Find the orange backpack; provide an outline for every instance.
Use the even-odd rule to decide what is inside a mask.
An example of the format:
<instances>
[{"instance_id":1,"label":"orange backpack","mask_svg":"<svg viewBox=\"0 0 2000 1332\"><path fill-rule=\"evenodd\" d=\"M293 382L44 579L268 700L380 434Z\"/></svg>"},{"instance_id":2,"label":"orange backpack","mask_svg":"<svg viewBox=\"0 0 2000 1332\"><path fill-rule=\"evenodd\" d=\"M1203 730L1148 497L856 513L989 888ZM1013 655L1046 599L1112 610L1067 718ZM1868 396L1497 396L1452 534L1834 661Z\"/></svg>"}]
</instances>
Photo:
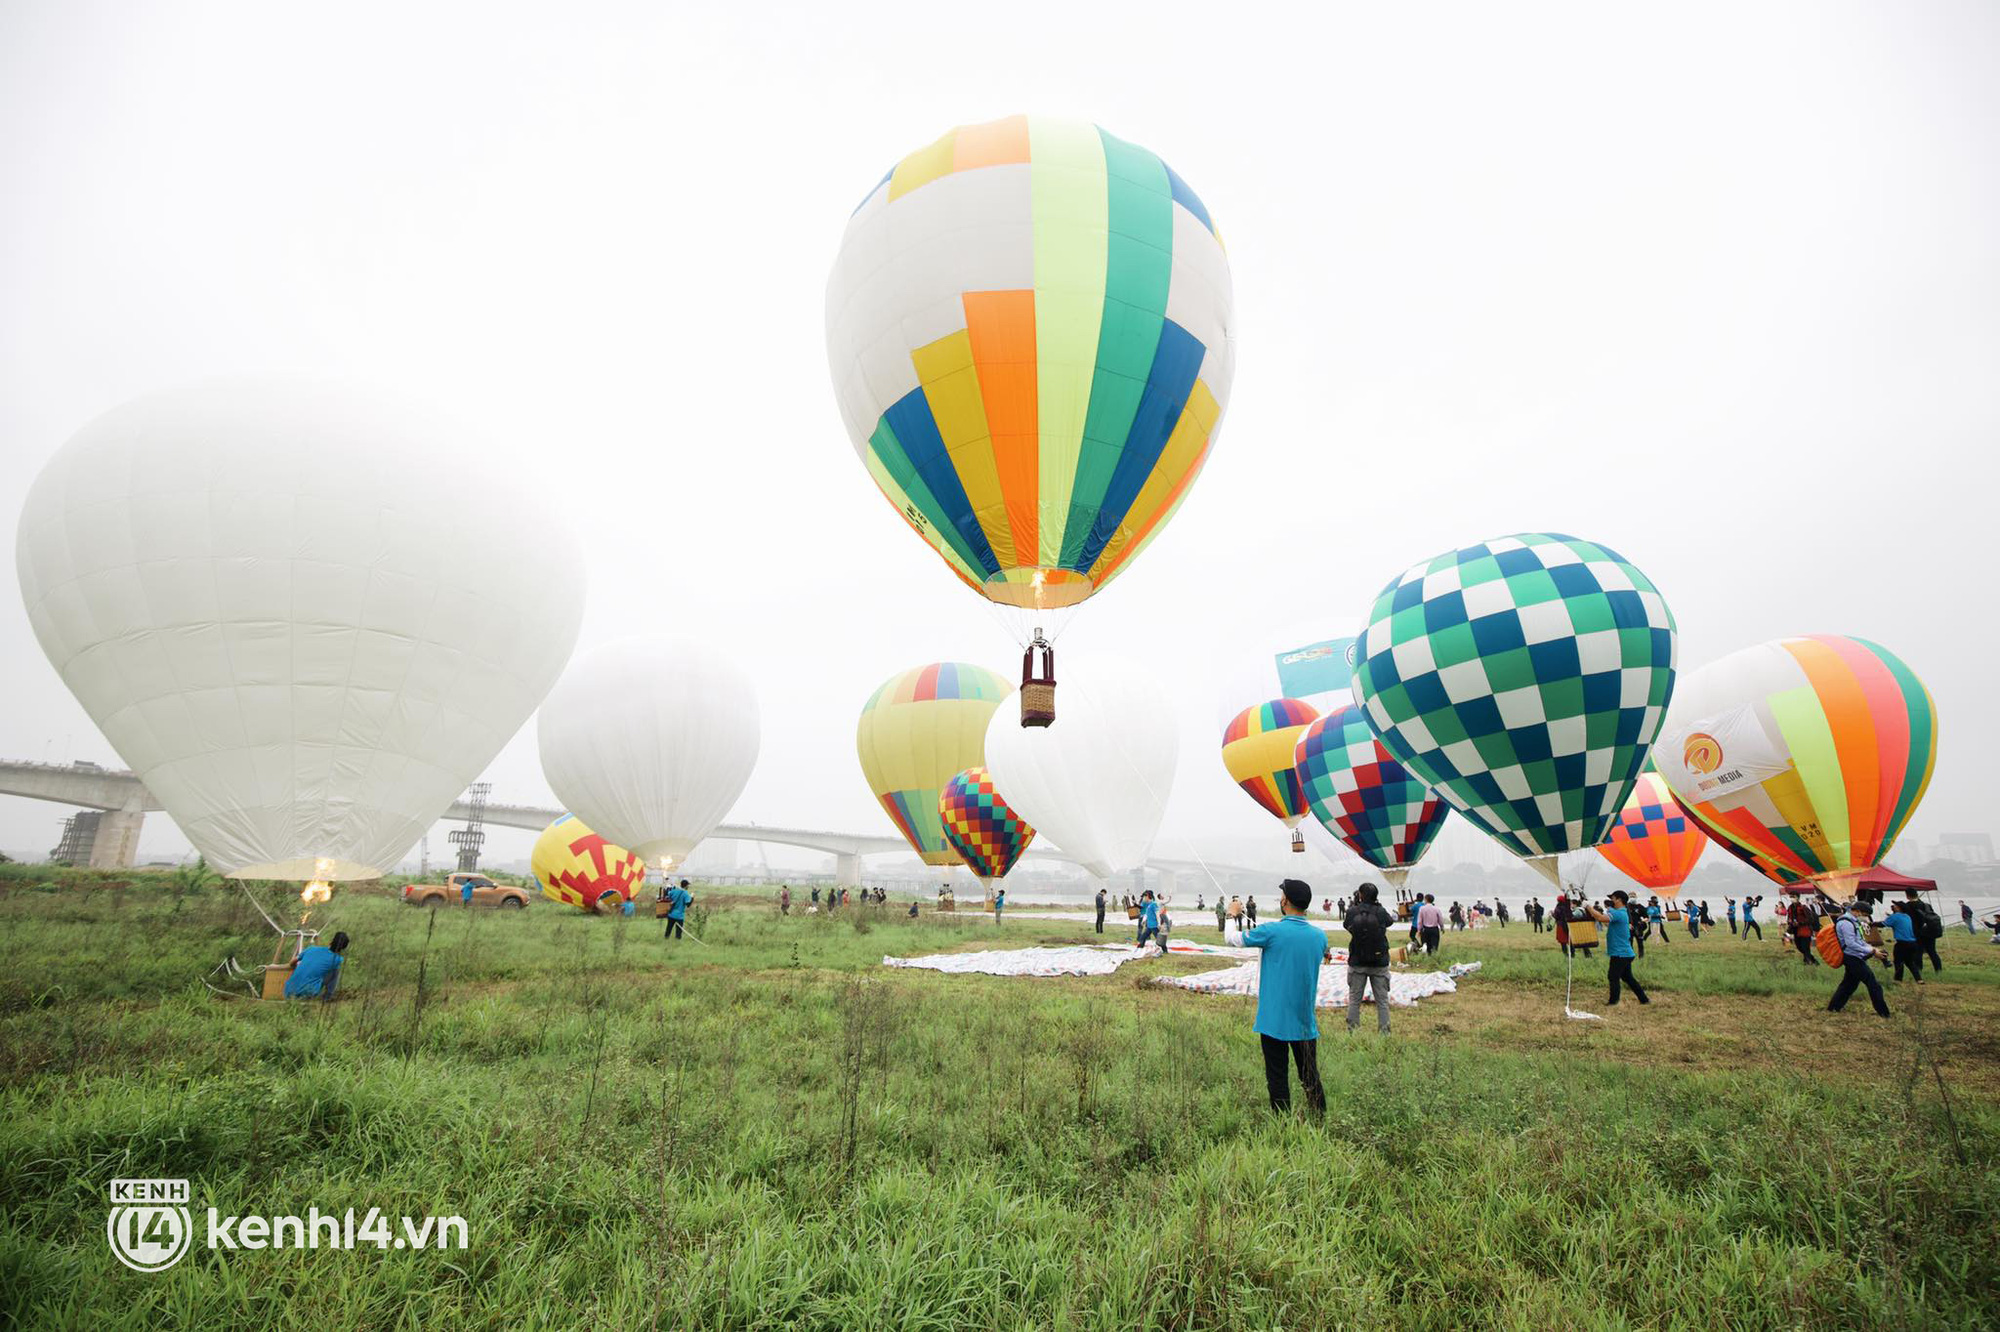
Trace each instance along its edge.
<instances>
[{"instance_id":1,"label":"orange backpack","mask_svg":"<svg viewBox=\"0 0 2000 1332\"><path fill-rule=\"evenodd\" d=\"M1829 921L1820 927L1814 938L1814 945L1824 963L1830 967L1840 967L1844 965L1844 953L1839 941L1834 921Z\"/></svg>"}]
</instances>

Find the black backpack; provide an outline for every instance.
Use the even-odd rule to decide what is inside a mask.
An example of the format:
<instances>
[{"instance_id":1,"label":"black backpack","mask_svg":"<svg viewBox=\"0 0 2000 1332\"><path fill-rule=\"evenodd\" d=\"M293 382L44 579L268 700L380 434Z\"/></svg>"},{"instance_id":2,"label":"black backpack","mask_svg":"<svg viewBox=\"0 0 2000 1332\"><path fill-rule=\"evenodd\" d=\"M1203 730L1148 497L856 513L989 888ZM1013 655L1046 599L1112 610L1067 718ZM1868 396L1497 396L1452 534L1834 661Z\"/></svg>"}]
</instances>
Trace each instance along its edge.
<instances>
[{"instance_id":1,"label":"black backpack","mask_svg":"<svg viewBox=\"0 0 2000 1332\"><path fill-rule=\"evenodd\" d=\"M1918 941L1929 941L1941 939L1944 931L1940 917L1928 903L1919 901L1906 904L1906 909L1914 918L1914 931Z\"/></svg>"}]
</instances>

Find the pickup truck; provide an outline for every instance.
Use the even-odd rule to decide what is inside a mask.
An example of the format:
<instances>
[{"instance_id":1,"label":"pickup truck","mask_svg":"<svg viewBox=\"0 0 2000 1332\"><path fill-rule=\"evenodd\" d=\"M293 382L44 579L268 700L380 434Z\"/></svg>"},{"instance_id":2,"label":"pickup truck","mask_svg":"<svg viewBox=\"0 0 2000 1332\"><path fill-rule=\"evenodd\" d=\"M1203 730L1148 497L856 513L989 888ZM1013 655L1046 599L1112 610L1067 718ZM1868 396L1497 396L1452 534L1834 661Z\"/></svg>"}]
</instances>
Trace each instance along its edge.
<instances>
[{"instance_id":1,"label":"pickup truck","mask_svg":"<svg viewBox=\"0 0 2000 1332\"><path fill-rule=\"evenodd\" d=\"M528 904L529 894L525 889L496 883L486 876L475 872L455 872L448 874L444 883L410 883L403 886L401 896L404 903L422 906L457 905L463 901L463 885L469 880L472 886L472 905L497 907L504 909L522 909Z\"/></svg>"}]
</instances>

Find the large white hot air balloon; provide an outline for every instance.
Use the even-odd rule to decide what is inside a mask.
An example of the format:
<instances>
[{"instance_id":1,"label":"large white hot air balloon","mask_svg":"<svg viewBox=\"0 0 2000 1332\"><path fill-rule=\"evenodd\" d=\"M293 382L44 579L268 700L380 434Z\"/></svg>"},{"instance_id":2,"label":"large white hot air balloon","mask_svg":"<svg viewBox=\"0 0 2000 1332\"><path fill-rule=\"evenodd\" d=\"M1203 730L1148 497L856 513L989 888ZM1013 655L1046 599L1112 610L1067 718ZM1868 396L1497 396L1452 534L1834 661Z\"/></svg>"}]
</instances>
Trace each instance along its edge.
<instances>
[{"instance_id":1,"label":"large white hot air balloon","mask_svg":"<svg viewBox=\"0 0 2000 1332\"><path fill-rule=\"evenodd\" d=\"M253 380L212 382L137 399L89 423L54 456L31 488L17 531L17 567L29 618L42 647L98 727L211 865L228 876L336 880L376 877L392 868L522 725L559 674L573 647L582 610L582 567L574 540L546 517L523 523L533 504L434 413L325 384Z\"/></svg>"},{"instance_id":2,"label":"large white hot air balloon","mask_svg":"<svg viewBox=\"0 0 2000 1332\"><path fill-rule=\"evenodd\" d=\"M996 790L1036 831L1100 879L1139 867L1150 855L1173 783L1178 756L1178 721L1159 683L1138 666L1112 658L1095 656L1072 663L1062 676L1066 702L1060 726L1026 729L1004 708L995 714L985 737L985 761Z\"/></svg>"},{"instance_id":3,"label":"large white hot air balloon","mask_svg":"<svg viewBox=\"0 0 2000 1332\"><path fill-rule=\"evenodd\" d=\"M751 682L731 661L703 643L656 634L615 641L582 656L554 687L540 712L538 734L543 773L560 802L606 838L667 869L680 862L729 814L755 767L760 739L758 703Z\"/></svg>"}]
</instances>

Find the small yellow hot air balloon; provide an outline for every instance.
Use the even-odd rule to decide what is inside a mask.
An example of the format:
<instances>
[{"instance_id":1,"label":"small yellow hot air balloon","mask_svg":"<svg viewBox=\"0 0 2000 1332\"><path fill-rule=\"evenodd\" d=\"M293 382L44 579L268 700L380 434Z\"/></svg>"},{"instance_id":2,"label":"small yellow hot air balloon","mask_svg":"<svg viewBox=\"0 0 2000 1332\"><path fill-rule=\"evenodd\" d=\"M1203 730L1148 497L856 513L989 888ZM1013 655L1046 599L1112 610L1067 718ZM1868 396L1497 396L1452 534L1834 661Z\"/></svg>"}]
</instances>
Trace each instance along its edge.
<instances>
[{"instance_id":1,"label":"small yellow hot air balloon","mask_svg":"<svg viewBox=\"0 0 2000 1332\"><path fill-rule=\"evenodd\" d=\"M604 839L572 814L565 813L540 834L531 850L531 874L546 897L590 911L615 909L631 899L644 884L645 865L635 854Z\"/></svg>"}]
</instances>

